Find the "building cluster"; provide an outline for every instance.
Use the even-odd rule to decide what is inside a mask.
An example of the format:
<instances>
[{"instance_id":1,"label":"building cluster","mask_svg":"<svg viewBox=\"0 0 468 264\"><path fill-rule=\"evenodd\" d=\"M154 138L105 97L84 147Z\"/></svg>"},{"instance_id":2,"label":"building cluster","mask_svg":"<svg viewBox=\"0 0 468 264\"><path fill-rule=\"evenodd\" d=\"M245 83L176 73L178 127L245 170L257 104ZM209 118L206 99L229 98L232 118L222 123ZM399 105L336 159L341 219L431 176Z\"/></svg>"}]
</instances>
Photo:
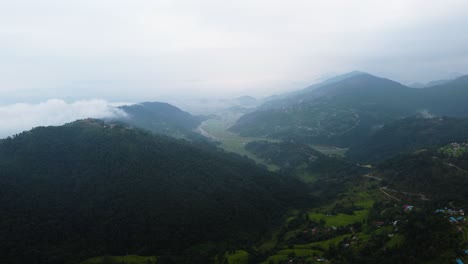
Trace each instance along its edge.
<instances>
[{"instance_id":1,"label":"building cluster","mask_svg":"<svg viewBox=\"0 0 468 264\"><path fill-rule=\"evenodd\" d=\"M463 209L454 209L442 208L444 209L439 209L435 210L435 213L440 214L444 214L447 218L450 223L452 223L456 224L465 222L465 214Z\"/></svg>"}]
</instances>

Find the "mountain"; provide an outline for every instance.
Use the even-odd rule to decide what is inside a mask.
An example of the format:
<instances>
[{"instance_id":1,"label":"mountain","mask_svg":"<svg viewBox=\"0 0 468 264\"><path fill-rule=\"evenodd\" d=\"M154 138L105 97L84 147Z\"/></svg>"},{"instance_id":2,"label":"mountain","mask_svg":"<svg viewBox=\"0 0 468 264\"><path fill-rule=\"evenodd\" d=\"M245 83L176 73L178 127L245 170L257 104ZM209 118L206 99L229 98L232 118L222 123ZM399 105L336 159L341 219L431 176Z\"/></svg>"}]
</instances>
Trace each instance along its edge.
<instances>
[{"instance_id":1,"label":"mountain","mask_svg":"<svg viewBox=\"0 0 468 264\"><path fill-rule=\"evenodd\" d=\"M360 175L360 167L338 156L328 156L314 149L308 145L294 142L284 142L252 141L245 145L246 150L265 160L267 162L278 166L284 170L293 170L298 168L302 168L315 175L315 177L322 178L334 178L332 179L347 177L351 177L356 175Z\"/></svg>"},{"instance_id":2,"label":"mountain","mask_svg":"<svg viewBox=\"0 0 468 264\"><path fill-rule=\"evenodd\" d=\"M279 95L274 96L270 98L267 98L265 103L261 107L262 109L277 108L285 107L292 104L300 103L303 100L302 95L308 94L310 92L321 87L336 83L354 76L365 75L366 73L359 71L353 71L348 73L336 76L319 83L311 85L303 89Z\"/></svg>"},{"instance_id":3,"label":"mountain","mask_svg":"<svg viewBox=\"0 0 468 264\"><path fill-rule=\"evenodd\" d=\"M289 140L297 140L310 143L333 144L344 146L348 146L354 142L359 141L371 134L375 128L394 118L406 116L414 112L415 108L413 103L418 97L419 90L409 88L391 80L380 78L367 74L361 73L348 78L319 87L297 97L293 100L289 99L282 107L274 108L269 107L265 108L261 107L257 110L242 116L230 130L245 136L261 136Z\"/></svg>"},{"instance_id":4,"label":"mountain","mask_svg":"<svg viewBox=\"0 0 468 264\"><path fill-rule=\"evenodd\" d=\"M347 157L358 162L374 162L380 162L393 157L399 154L410 152L423 148L438 147L454 142L463 142L468 141L468 119L450 118L420 118L412 117L403 119L387 124L368 139L363 144L355 145L346 153Z\"/></svg>"},{"instance_id":5,"label":"mountain","mask_svg":"<svg viewBox=\"0 0 468 264\"><path fill-rule=\"evenodd\" d=\"M160 134L162 134L178 138L190 138L197 137L197 134L192 131L206 118L202 116L194 116L170 104L159 102L144 102L138 104L118 107L129 115L128 117L120 120L120 121Z\"/></svg>"},{"instance_id":6,"label":"mountain","mask_svg":"<svg viewBox=\"0 0 468 264\"><path fill-rule=\"evenodd\" d=\"M463 76L463 74L457 73L451 73L446 78L437 80L433 80L426 83L417 82L409 84L408 85L409 87L416 88L426 88L441 85L451 82L456 79Z\"/></svg>"},{"instance_id":7,"label":"mountain","mask_svg":"<svg viewBox=\"0 0 468 264\"><path fill-rule=\"evenodd\" d=\"M468 104L466 103L468 100L468 75L465 75L445 84L423 89L423 95L422 100L424 109L428 109L431 114L438 116L443 116L464 117L468 116Z\"/></svg>"},{"instance_id":8,"label":"mountain","mask_svg":"<svg viewBox=\"0 0 468 264\"><path fill-rule=\"evenodd\" d=\"M295 142L285 142L252 141L245 145L246 150L261 158L267 163L277 165L284 174L294 176L311 185L311 189L320 199L323 204L327 204L338 195L346 191L350 184L354 182L367 172L366 168L361 167L339 156L328 156L314 149L308 145Z\"/></svg>"},{"instance_id":9,"label":"mountain","mask_svg":"<svg viewBox=\"0 0 468 264\"><path fill-rule=\"evenodd\" d=\"M393 190L397 190L422 199L428 201L435 205L446 205L450 203L459 208L466 208L468 205L468 193L466 189L468 185L468 144L464 143L454 143L438 148L426 149L399 155L380 164L372 174L375 177L379 177L385 180L387 188Z\"/></svg>"},{"instance_id":10,"label":"mountain","mask_svg":"<svg viewBox=\"0 0 468 264\"><path fill-rule=\"evenodd\" d=\"M247 243L253 243L280 220L285 211L307 200L307 188L293 178L271 173L259 167L252 161L234 154L227 154L211 146L151 134L138 129L91 119L87 119L57 127L40 127L0 141L0 259L2 263L77 263L92 256L134 254L155 256L174 255L182 256L181 263L206 263L206 253L210 258L219 251L224 252L227 246L239 247Z\"/></svg>"},{"instance_id":11,"label":"mountain","mask_svg":"<svg viewBox=\"0 0 468 264\"><path fill-rule=\"evenodd\" d=\"M408 84L409 87L414 88L426 88L441 85L448 83L454 80L455 79L442 79L440 80L436 80L425 83L421 83L419 82Z\"/></svg>"},{"instance_id":12,"label":"mountain","mask_svg":"<svg viewBox=\"0 0 468 264\"><path fill-rule=\"evenodd\" d=\"M366 140L376 131L385 124L402 118L424 113L428 115L442 116L444 115L458 117L468 116L468 86L468 76L461 77L445 84L423 89L410 88L394 81L364 73L354 73L349 77L341 78L337 81L327 82L317 88L305 90L299 95L280 100L274 104L268 103L254 111L244 115L229 129L243 136L257 136L288 140L296 140L307 143L336 145L343 147L349 147L356 144L361 144Z\"/></svg>"}]
</instances>

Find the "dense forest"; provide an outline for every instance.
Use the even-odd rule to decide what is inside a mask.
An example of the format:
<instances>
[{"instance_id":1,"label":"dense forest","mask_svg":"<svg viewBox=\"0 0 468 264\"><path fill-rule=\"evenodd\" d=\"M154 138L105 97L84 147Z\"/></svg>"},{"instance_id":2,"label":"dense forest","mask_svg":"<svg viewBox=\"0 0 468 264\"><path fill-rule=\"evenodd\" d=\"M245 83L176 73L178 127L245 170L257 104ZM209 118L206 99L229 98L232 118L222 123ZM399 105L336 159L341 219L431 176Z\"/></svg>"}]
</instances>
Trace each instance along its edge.
<instances>
[{"instance_id":1,"label":"dense forest","mask_svg":"<svg viewBox=\"0 0 468 264\"><path fill-rule=\"evenodd\" d=\"M468 248L468 228L463 209L468 207L468 120L460 117L428 117L428 111L419 111L423 105L420 95L435 100L450 100L436 95L444 86L451 95L465 96L461 89L466 78L447 82L423 92L357 71L274 100L246 114L228 131L229 118L218 117L206 128L199 125L207 117L195 116L165 103L144 103L119 108L127 113L127 117L117 120L86 119L56 127L39 127L0 141L0 238L0 260L4 263L134 264L153 263L275 264L292 263L448 263L458 258L467 259L463 252ZM459 101L452 107L431 109L460 116L464 108ZM217 143L193 132L200 126L208 136L214 132ZM248 157L224 151L226 147ZM241 98L252 104L252 98ZM230 114L237 119L240 112Z\"/></svg>"},{"instance_id":2,"label":"dense forest","mask_svg":"<svg viewBox=\"0 0 468 264\"><path fill-rule=\"evenodd\" d=\"M354 144L347 153L347 157L358 162L371 162L373 163L386 160L400 154L414 151L422 148L439 147L454 142L464 142L468 141L468 119L440 117L428 118L409 117L387 124L362 144Z\"/></svg>"},{"instance_id":3,"label":"dense forest","mask_svg":"<svg viewBox=\"0 0 468 264\"><path fill-rule=\"evenodd\" d=\"M160 102L145 102L137 104L118 107L127 114L127 118L121 118L120 121L152 132L178 138L183 138L193 140L199 140L204 138L193 131L206 117L202 116L195 116L172 105Z\"/></svg>"},{"instance_id":4,"label":"dense forest","mask_svg":"<svg viewBox=\"0 0 468 264\"><path fill-rule=\"evenodd\" d=\"M362 174L367 173L368 169L357 165L341 157L335 155L333 156L326 155L305 144L285 141L281 142L253 141L246 145L247 150L269 163L274 164L280 167L283 174L290 175L300 179L310 185L310 188L319 199L321 204L329 202L347 190L348 187L358 181Z\"/></svg>"},{"instance_id":5,"label":"dense forest","mask_svg":"<svg viewBox=\"0 0 468 264\"><path fill-rule=\"evenodd\" d=\"M459 207L468 208L468 191L466 187L468 184L468 154L466 150L462 153L456 156L449 153L446 149L458 148L458 143L455 143L455 147L449 146L441 148L423 150L412 153L402 154L379 164L373 174L382 177L388 183L388 187L411 193L424 194L431 202L439 205L443 205L452 202Z\"/></svg>"},{"instance_id":6,"label":"dense forest","mask_svg":"<svg viewBox=\"0 0 468 264\"><path fill-rule=\"evenodd\" d=\"M227 154L209 145L199 146L195 143L153 135L137 129L88 119L57 127L40 127L0 141L0 235L2 239L0 246L2 263L77 263L89 257L108 254L113 255L138 254L162 256L183 256L177 262L204 263L218 252L253 244L279 222L287 209L314 203L308 196L306 187L297 180L269 172L257 166L252 161L234 154Z\"/></svg>"},{"instance_id":7,"label":"dense forest","mask_svg":"<svg viewBox=\"0 0 468 264\"><path fill-rule=\"evenodd\" d=\"M468 98L468 94L465 89L468 84L468 77L466 76L432 87L424 89L411 88L391 80L374 76L365 73L353 72L329 80L294 93L284 95L267 102L255 111L245 114L229 129L244 136L259 136L283 140L293 140L311 144L328 144L344 147L362 144L380 128L384 125L402 118L418 115L431 116L468 117L468 108L466 102Z\"/></svg>"}]
</instances>

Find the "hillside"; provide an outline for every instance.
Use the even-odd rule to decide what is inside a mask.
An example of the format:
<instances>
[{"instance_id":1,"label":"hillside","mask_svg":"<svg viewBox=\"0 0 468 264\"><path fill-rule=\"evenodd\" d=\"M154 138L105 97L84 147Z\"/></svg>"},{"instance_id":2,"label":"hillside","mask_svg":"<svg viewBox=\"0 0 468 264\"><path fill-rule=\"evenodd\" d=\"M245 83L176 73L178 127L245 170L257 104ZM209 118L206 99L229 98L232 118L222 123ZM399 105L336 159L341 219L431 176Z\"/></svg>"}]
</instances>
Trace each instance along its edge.
<instances>
[{"instance_id":1,"label":"hillside","mask_svg":"<svg viewBox=\"0 0 468 264\"><path fill-rule=\"evenodd\" d=\"M366 73L358 71L353 71L348 73L347 73L330 78L318 83L309 86L303 89L269 97L265 98L266 102L262 105L261 104L261 109L283 108L291 105L299 103L303 100L302 96L308 94L314 90L318 89L325 86L337 83L348 78L361 75L365 75Z\"/></svg>"},{"instance_id":2,"label":"hillside","mask_svg":"<svg viewBox=\"0 0 468 264\"><path fill-rule=\"evenodd\" d=\"M423 148L441 146L453 142L463 142L468 141L468 119L448 118L417 118L413 117L403 119L387 124L362 144L357 144L350 148L346 155L349 158L358 162L365 163L372 162L370 163L380 162L397 155L401 153L410 152Z\"/></svg>"},{"instance_id":3,"label":"hillside","mask_svg":"<svg viewBox=\"0 0 468 264\"><path fill-rule=\"evenodd\" d=\"M256 111L242 116L230 130L246 136L263 136L288 140L293 139L309 143L332 144L342 146L348 146L354 142L362 140L372 133L374 129L388 121L416 112L417 108L412 102L418 98L418 90L409 88L393 81L366 74L358 74L342 80L313 89L299 96L300 100L287 99L292 103L279 108L260 108Z\"/></svg>"},{"instance_id":4,"label":"hillside","mask_svg":"<svg viewBox=\"0 0 468 264\"><path fill-rule=\"evenodd\" d=\"M267 103L255 111L242 116L230 130L244 136L259 136L287 140L296 140L312 144L326 144L347 147L357 144L361 144L376 131L385 124L405 117L417 115L423 113L427 115L463 117L468 115L468 105L464 102L468 101L468 77L464 76L444 84L424 89L416 89L405 86L393 81L363 73L359 73L325 83L316 87L302 90L298 95L277 100L273 103Z\"/></svg>"},{"instance_id":5,"label":"hillside","mask_svg":"<svg viewBox=\"0 0 468 264\"><path fill-rule=\"evenodd\" d=\"M129 115L127 118L120 120L126 123L157 133L179 138L193 138L198 136L193 131L205 118L201 116L194 116L170 104L158 102L144 102L142 103L118 107Z\"/></svg>"},{"instance_id":6,"label":"hillside","mask_svg":"<svg viewBox=\"0 0 468 264\"><path fill-rule=\"evenodd\" d=\"M306 188L296 180L268 172L246 159L236 155L230 155L209 146L149 134L140 130L89 119L57 127L40 127L0 141L0 236L0 258L2 263L77 263L92 256L134 254L156 256L180 255L179 263L206 263L207 256L211 257L218 252L224 252L226 246L234 247L254 242L279 221L286 209L306 201ZM195 248L204 243L205 247Z\"/></svg>"},{"instance_id":7,"label":"hillside","mask_svg":"<svg viewBox=\"0 0 468 264\"><path fill-rule=\"evenodd\" d=\"M434 115L439 116L468 117L468 104L466 103L468 100L468 75L466 75L441 85L434 86L429 88L423 89L424 93L423 94L424 109L428 109L429 112Z\"/></svg>"},{"instance_id":8,"label":"hillside","mask_svg":"<svg viewBox=\"0 0 468 264\"><path fill-rule=\"evenodd\" d=\"M399 190L400 192L415 193L416 198L423 194L425 199L436 205L445 206L450 203L454 206L461 208L468 208L468 193L466 189L468 185L468 145L465 143L454 143L438 148L423 150L397 156L380 164L372 174L385 179L388 188Z\"/></svg>"},{"instance_id":9,"label":"hillside","mask_svg":"<svg viewBox=\"0 0 468 264\"><path fill-rule=\"evenodd\" d=\"M263 160L268 164L272 164L279 167L284 174L295 176L311 186L311 190L320 198L320 202L325 204L336 198L336 196L343 192L348 188L350 184L354 184L361 176L367 172L367 169L359 166L349 161L338 156L329 156L321 153L305 144L289 142L252 141L245 145L246 150L252 153Z\"/></svg>"}]
</instances>

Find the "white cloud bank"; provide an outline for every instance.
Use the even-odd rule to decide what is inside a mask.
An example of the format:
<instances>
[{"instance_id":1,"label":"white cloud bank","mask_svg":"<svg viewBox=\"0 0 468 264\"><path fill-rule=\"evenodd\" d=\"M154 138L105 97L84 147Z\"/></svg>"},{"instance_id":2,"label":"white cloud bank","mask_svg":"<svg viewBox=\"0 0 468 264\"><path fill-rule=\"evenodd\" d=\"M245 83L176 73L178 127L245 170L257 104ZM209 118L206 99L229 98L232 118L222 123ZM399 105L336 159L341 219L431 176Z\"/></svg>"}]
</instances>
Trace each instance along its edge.
<instances>
[{"instance_id":1,"label":"white cloud bank","mask_svg":"<svg viewBox=\"0 0 468 264\"><path fill-rule=\"evenodd\" d=\"M60 125L80 119L87 118L112 118L125 117L127 113L115 107L115 105L104 100L92 99L94 100L82 100L69 103L59 99L51 99L38 104L30 104L22 103L0 106L0 138L4 138L38 126L55 126Z\"/></svg>"}]
</instances>

